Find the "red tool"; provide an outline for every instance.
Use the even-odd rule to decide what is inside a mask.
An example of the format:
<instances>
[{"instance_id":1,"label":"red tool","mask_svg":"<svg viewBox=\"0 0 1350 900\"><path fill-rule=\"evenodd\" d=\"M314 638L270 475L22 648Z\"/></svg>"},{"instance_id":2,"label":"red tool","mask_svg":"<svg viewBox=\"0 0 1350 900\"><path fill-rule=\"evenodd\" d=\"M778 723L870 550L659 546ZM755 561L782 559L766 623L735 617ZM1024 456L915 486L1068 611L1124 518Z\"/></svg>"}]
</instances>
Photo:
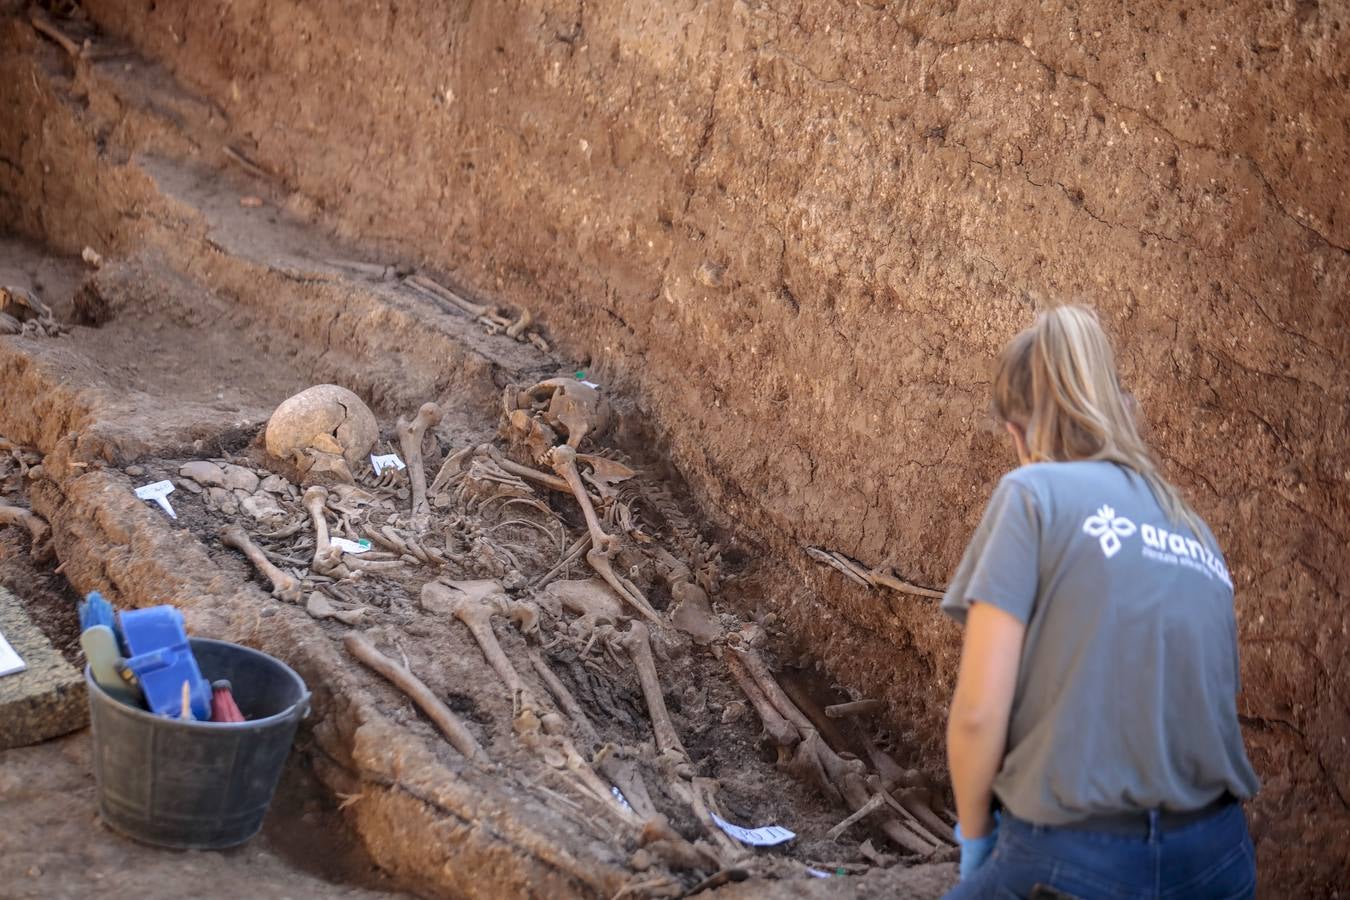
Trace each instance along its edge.
<instances>
[{"instance_id":1,"label":"red tool","mask_svg":"<svg viewBox=\"0 0 1350 900\"><path fill-rule=\"evenodd\" d=\"M212 691L211 722L242 722L246 721L234 700L232 694L232 686L228 680L222 679L211 683Z\"/></svg>"}]
</instances>

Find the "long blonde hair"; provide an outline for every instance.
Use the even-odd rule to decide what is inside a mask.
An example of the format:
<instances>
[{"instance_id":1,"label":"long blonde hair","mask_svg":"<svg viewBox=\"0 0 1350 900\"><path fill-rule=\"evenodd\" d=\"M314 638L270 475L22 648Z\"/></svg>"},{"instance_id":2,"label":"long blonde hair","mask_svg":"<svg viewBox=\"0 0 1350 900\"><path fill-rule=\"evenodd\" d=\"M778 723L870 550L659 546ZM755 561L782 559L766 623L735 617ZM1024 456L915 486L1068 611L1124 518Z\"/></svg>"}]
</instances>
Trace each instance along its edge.
<instances>
[{"instance_id":1,"label":"long blonde hair","mask_svg":"<svg viewBox=\"0 0 1350 900\"><path fill-rule=\"evenodd\" d=\"M1199 519L1176 488L1163 477L1139 429L1117 375L1113 349L1094 312L1081 306L1065 305L1040 312L1033 325L1015 336L1001 354L993 389L993 404L996 417L1021 429L1031 461L1105 460L1128 467L1145 481L1170 520L1183 521L1200 535Z\"/></svg>"}]
</instances>

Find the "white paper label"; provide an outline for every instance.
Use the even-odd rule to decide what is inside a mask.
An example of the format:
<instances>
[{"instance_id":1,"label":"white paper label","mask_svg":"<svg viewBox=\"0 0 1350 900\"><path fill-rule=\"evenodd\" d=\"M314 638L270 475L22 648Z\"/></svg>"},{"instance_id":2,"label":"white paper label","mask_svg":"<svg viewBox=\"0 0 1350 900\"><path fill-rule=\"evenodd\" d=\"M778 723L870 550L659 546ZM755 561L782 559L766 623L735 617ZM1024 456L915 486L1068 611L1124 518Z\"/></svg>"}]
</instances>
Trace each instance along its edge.
<instances>
[{"instance_id":1,"label":"white paper label","mask_svg":"<svg viewBox=\"0 0 1350 900\"><path fill-rule=\"evenodd\" d=\"M138 498L152 501L158 504L164 512L172 518L176 519L176 514L166 496L174 491L175 487L171 481L164 480L136 488L135 493Z\"/></svg>"},{"instance_id":2,"label":"white paper label","mask_svg":"<svg viewBox=\"0 0 1350 900\"><path fill-rule=\"evenodd\" d=\"M26 665L2 634L0 634L0 676L3 676L20 672L26 669Z\"/></svg>"},{"instance_id":3,"label":"white paper label","mask_svg":"<svg viewBox=\"0 0 1350 900\"><path fill-rule=\"evenodd\" d=\"M371 457L372 466L376 475L381 474L385 469L394 468L397 470L402 470L406 468L405 463L399 458L397 454L377 455L372 454Z\"/></svg>"},{"instance_id":4,"label":"white paper label","mask_svg":"<svg viewBox=\"0 0 1350 900\"><path fill-rule=\"evenodd\" d=\"M616 799L623 808L631 811L631 807L622 793L617 786L611 786L611 792Z\"/></svg>"},{"instance_id":5,"label":"white paper label","mask_svg":"<svg viewBox=\"0 0 1350 900\"><path fill-rule=\"evenodd\" d=\"M582 380L581 383L585 385L594 389L599 389L600 385L596 383L586 380Z\"/></svg>"},{"instance_id":6,"label":"white paper label","mask_svg":"<svg viewBox=\"0 0 1350 900\"><path fill-rule=\"evenodd\" d=\"M807 873L816 878L827 878L831 877L832 873L824 871L815 868L807 867Z\"/></svg>"},{"instance_id":7,"label":"white paper label","mask_svg":"<svg viewBox=\"0 0 1350 900\"><path fill-rule=\"evenodd\" d=\"M359 541L354 541L339 537L330 537L330 543L337 547L345 553L358 554L363 553L371 549L371 542L367 539L363 539Z\"/></svg>"},{"instance_id":8,"label":"white paper label","mask_svg":"<svg viewBox=\"0 0 1350 900\"><path fill-rule=\"evenodd\" d=\"M732 837L746 844L760 846L771 846L783 843L796 837L795 833L780 826L773 825L749 829L729 823L714 813L711 815L715 823L725 832Z\"/></svg>"}]
</instances>

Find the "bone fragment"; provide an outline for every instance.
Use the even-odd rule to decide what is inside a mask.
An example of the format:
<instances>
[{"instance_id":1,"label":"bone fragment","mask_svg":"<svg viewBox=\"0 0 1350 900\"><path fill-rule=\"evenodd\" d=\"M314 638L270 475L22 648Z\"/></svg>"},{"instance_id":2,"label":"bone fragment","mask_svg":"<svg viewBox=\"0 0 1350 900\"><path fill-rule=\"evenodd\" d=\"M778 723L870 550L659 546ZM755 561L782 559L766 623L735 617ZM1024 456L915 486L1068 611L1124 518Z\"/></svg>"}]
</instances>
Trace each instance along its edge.
<instances>
[{"instance_id":1,"label":"bone fragment","mask_svg":"<svg viewBox=\"0 0 1350 900\"><path fill-rule=\"evenodd\" d=\"M528 657L533 667L565 715L573 724L579 734L587 745L592 746L597 742L597 734L589 718L572 693L561 681L543 658L539 650L532 647L528 651Z\"/></svg>"},{"instance_id":2,"label":"bone fragment","mask_svg":"<svg viewBox=\"0 0 1350 900\"><path fill-rule=\"evenodd\" d=\"M344 643L348 651L362 663L387 679L408 696L428 715L455 748L469 760L481 766L489 765L490 760L468 728L425 684L408 670L378 651L365 635L353 631L345 636Z\"/></svg>"},{"instance_id":3,"label":"bone fragment","mask_svg":"<svg viewBox=\"0 0 1350 900\"><path fill-rule=\"evenodd\" d=\"M894 793L883 793L898 810L902 811L912 829L935 845L952 844L957 844L953 829L939 818L932 810L929 799L929 792L921 788L906 788Z\"/></svg>"},{"instance_id":4,"label":"bone fragment","mask_svg":"<svg viewBox=\"0 0 1350 900\"><path fill-rule=\"evenodd\" d=\"M915 585L898 578L889 570L883 571L879 569L869 571L869 580L874 584L892 589L897 591L934 599L941 599L945 596L943 592Z\"/></svg>"},{"instance_id":5,"label":"bone fragment","mask_svg":"<svg viewBox=\"0 0 1350 900\"><path fill-rule=\"evenodd\" d=\"M521 340L525 332L534 320L533 316L528 308L522 308L519 318L510 325L506 330L506 335L515 340Z\"/></svg>"},{"instance_id":6,"label":"bone fragment","mask_svg":"<svg viewBox=\"0 0 1350 900\"><path fill-rule=\"evenodd\" d=\"M831 718L843 718L854 716L870 715L881 711L884 707L883 701L875 699L865 699L856 701L836 704L825 707L825 715Z\"/></svg>"},{"instance_id":7,"label":"bone fragment","mask_svg":"<svg viewBox=\"0 0 1350 900\"><path fill-rule=\"evenodd\" d=\"M504 471L546 486L564 493L571 493L572 489L567 481L563 479L514 462L503 455L494 447L489 444L480 445L479 452L486 452Z\"/></svg>"},{"instance_id":8,"label":"bone fragment","mask_svg":"<svg viewBox=\"0 0 1350 900\"><path fill-rule=\"evenodd\" d=\"M588 533L577 540L566 552L556 565L529 586L533 590L537 590L546 586L571 565L589 548L591 538Z\"/></svg>"},{"instance_id":9,"label":"bone fragment","mask_svg":"<svg viewBox=\"0 0 1350 900\"><path fill-rule=\"evenodd\" d=\"M53 40L72 58L79 58L84 55L81 46L63 32L38 8L34 7L30 12L30 22L35 30Z\"/></svg>"},{"instance_id":10,"label":"bone fragment","mask_svg":"<svg viewBox=\"0 0 1350 900\"><path fill-rule=\"evenodd\" d=\"M442 415L440 408L434 403L427 402L421 406L416 416L410 421L404 418L398 420L396 428L408 470L412 495L411 514L414 530L422 530L425 526L428 510L426 496L426 475L422 452L422 443L427 428L433 427L440 422Z\"/></svg>"},{"instance_id":11,"label":"bone fragment","mask_svg":"<svg viewBox=\"0 0 1350 900\"><path fill-rule=\"evenodd\" d=\"M735 651L725 654L724 659L732 676L757 712L766 732L779 750L779 763L784 764L788 757L790 749L800 742L800 735L794 726L779 713L747 671Z\"/></svg>"},{"instance_id":12,"label":"bone fragment","mask_svg":"<svg viewBox=\"0 0 1350 900\"><path fill-rule=\"evenodd\" d=\"M471 446L466 446L448 456L440 467L429 488L430 494L436 494L448 487L451 479L461 471L465 460L473 453L475 448Z\"/></svg>"},{"instance_id":13,"label":"bone fragment","mask_svg":"<svg viewBox=\"0 0 1350 900\"><path fill-rule=\"evenodd\" d=\"M254 176L262 178L272 178L271 172L255 162L233 147L226 145L223 150L226 157Z\"/></svg>"},{"instance_id":14,"label":"bone fragment","mask_svg":"<svg viewBox=\"0 0 1350 900\"><path fill-rule=\"evenodd\" d=\"M700 587L688 581L674 581L670 586L674 603L670 612L671 623L679 630L690 636L697 644L708 645L723 635L723 627L717 616L712 612L706 592Z\"/></svg>"},{"instance_id":15,"label":"bone fragment","mask_svg":"<svg viewBox=\"0 0 1350 900\"><path fill-rule=\"evenodd\" d=\"M405 283L432 295L452 305L476 318L485 316L490 312L490 308L466 300L431 279L421 275L413 275L405 279Z\"/></svg>"},{"instance_id":16,"label":"bone fragment","mask_svg":"<svg viewBox=\"0 0 1350 900\"><path fill-rule=\"evenodd\" d=\"M301 585L300 580L276 567L252 541L244 530L237 525L226 525L218 531L218 537L224 545L240 551L272 584L272 596L286 602L297 603L301 601Z\"/></svg>"},{"instance_id":17,"label":"bone fragment","mask_svg":"<svg viewBox=\"0 0 1350 900\"><path fill-rule=\"evenodd\" d=\"M831 566L862 587L871 587L871 583L829 552L818 548L809 547L805 550L809 556L819 562Z\"/></svg>"},{"instance_id":18,"label":"bone fragment","mask_svg":"<svg viewBox=\"0 0 1350 900\"><path fill-rule=\"evenodd\" d=\"M586 559L593 569L628 603L659 627L663 624L660 618L641 592L631 581L616 574L609 561L609 554L593 547L586 553Z\"/></svg>"},{"instance_id":19,"label":"bone fragment","mask_svg":"<svg viewBox=\"0 0 1350 900\"><path fill-rule=\"evenodd\" d=\"M315 619L333 618L347 625L356 626L362 624L368 611L367 607L360 607L356 609L340 609L334 606L321 592L315 591L309 595L306 605L306 612Z\"/></svg>"},{"instance_id":20,"label":"bone fragment","mask_svg":"<svg viewBox=\"0 0 1350 900\"><path fill-rule=\"evenodd\" d=\"M885 795L880 792L871 797L868 801L832 828L826 834L826 838L835 842L850 827L857 822L865 818L878 809L886 805Z\"/></svg>"}]
</instances>

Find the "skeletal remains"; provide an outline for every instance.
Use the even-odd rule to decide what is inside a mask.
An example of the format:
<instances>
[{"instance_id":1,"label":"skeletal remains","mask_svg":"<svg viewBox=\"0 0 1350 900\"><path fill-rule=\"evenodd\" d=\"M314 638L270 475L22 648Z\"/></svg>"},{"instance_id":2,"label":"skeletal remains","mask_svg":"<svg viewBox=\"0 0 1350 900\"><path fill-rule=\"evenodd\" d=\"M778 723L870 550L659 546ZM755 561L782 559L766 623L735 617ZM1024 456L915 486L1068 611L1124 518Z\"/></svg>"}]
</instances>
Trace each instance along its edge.
<instances>
[{"instance_id":1,"label":"skeletal remains","mask_svg":"<svg viewBox=\"0 0 1350 900\"><path fill-rule=\"evenodd\" d=\"M879 708L875 701L852 701L823 709L788 681L780 684L762 650L767 636L754 624L729 632L708 596L717 586L706 559L682 560L659 546L634 509L637 472L616 459L587 450L585 442L604 432L613 414L593 386L560 377L522 389L508 386L501 430L508 452L486 443L444 453L433 440L430 485L424 452L441 419L440 407L428 402L392 429L408 468L405 482L376 476L359 463L380 437L372 413L346 389L321 384L281 404L267 425L264 446L280 467L309 484L301 491L284 478L246 479L226 465L191 463L179 475L200 480L196 490L221 491L261 526L265 550L235 523L219 529L221 544L240 550L269 582L277 599L304 605L312 616L350 627L382 621L380 611L349 596L349 581L392 578L399 592L416 593L421 611L465 628L506 691L515 739L573 798L561 800L572 812L587 807L638 845L634 869L659 861L672 871L718 872L751 861L748 852L717 825L719 783L701 775L667 706L656 646L677 639L716 654L759 718L781 769L816 788L848 811L829 836L835 838L865 821L901 850L926 857L952 844L951 815L936 784L898 765L856 723ZM634 673L650 722L649 740L633 746L604 743L584 706L552 666L549 649L564 641L586 665L616 664ZM461 721L412 671L376 648L372 633L347 633L347 651L413 699L469 762L489 764L473 724ZM566 526L547 501L551 491L576 504L586 531L569 543ZM653 783L699 831L684 835L673 828L653 798ZM665 616L654 608L639 584L662 579L672 600ZM520 633L510 653L498 638L495 622L508 622ZM355 553L336 536L368 540L369 552ZM658 879L642 888L650 896L675 889ZM569 573L583 558L595 577ZM865 757L848 753L849 731ZM738 712L727 706L722 720L733 721Z\"/></svg>"},{"instance_id":2,"label":"skeletal remains","mask_svg":"<svg viewBox=\"0 0 1350 900\"><path fill-rule=\"evenodd\" d=\"M52 337L60 334L67 329L58 321L50 307L30 292L21 288L0 286L0 335L9 334L35 335Z\"/></svg>"}]
</instances>

